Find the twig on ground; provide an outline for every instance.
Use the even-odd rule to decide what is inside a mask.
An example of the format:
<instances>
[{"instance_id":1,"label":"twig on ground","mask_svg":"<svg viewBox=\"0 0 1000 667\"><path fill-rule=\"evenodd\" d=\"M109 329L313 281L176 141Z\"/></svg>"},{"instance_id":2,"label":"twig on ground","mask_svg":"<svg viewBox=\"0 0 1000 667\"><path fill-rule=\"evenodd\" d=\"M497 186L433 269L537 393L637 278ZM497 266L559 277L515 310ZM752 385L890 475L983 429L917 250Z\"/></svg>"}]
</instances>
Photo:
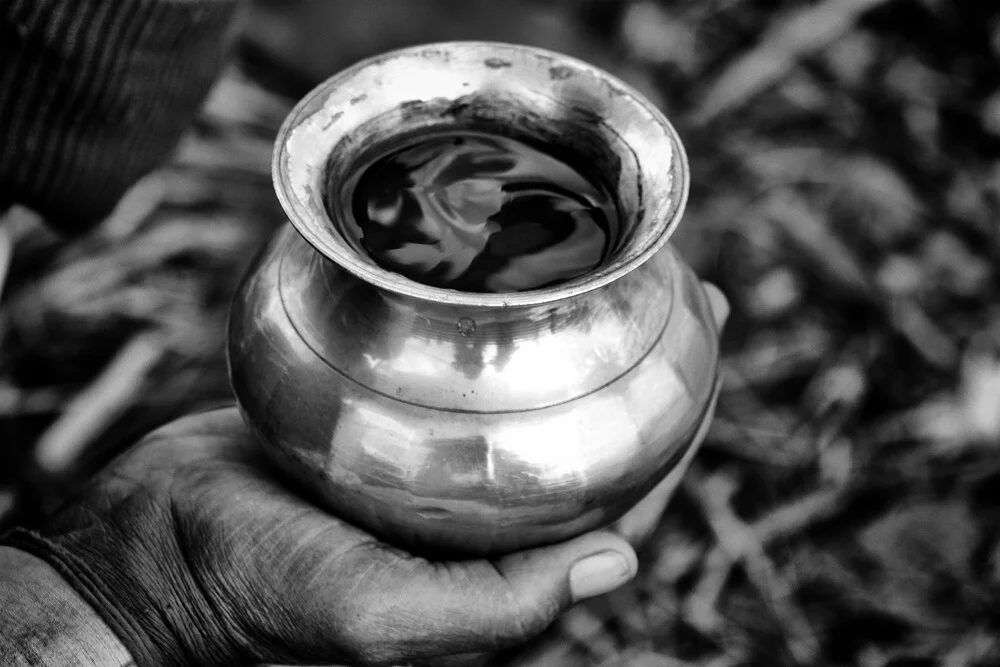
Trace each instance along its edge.
<instances>
[{"instance_id":1,"label":"twig on ground","mask_svg":"<svg viewBox=\"0 0 1000 667\"><path fill-rule=\"evenodd\" d=\"M735 390L724 389L720 399L717 416L712 425L705 446L710 449L721 450L743 459L760 461L775 465L795 466L807 461L811 448L803 433L801 418L790 410L776 410L766 405L747 384Z\"/></svg>"},{"instance_id":2,"label":"twig on ground","mask_svg":"<svg viewBox=\"0 0 1000 667\"><path fill-rule=\"evenodd\" d=\"M917 302L908 298L901 298L886 303L885 307L890 323L907 338L917 351L930 363L943 370L953 369L958 361L959 353L955 344L934 322Z\"/></svg>"},{"instance_id":3,"label":"twig on ground","mask_svg":"<svg viewBox=\"0 0 1000 667\"><path fill-rule=\"evenodd\" d=\"M786 451L782 445L788 442L788 432L761 429L749 424L741 422L738 415L733 417L719 414L714 420L703 447L707 450L721 452L738 459L771 465L787 467L801 465L803 458L802 453L792 450Z\"/></svg>"},{"instance_id":4,"label":"twig on ground","mask_svg":"<svg viewBox=\"0 0 1000 667\"><path fill-rule=\"evenodd\" d=\"M809 664L819 654L818 642L804 614L791 601L791 592L786 582L779 576L765 552L765 547L775 540L802 530L817 520L834 512L839 507L844 495L842 490L826 491L795 500L749 525L738 518L730 508L730 500L735 490L735 481L718 474L701 481L697 472L692 472L684 486L699 503L719 543L708 553L702 576L685 606L689 621L707 634L713 633L722 623L715 609L732 566L738 562L743 564L752 583L771 608L776 618L786 631L789 650L798 661Z\"/></svg>"},{"instance_id":5,"label":"twig on ground","mask_svg":"<svg viewBox=\"0 0 1000 667\"><path fill-rule=\"evenodd\" d=\"M717 546L710 550L704 561L700 578L684 603L684 614L687 622L707 636L715 636L726 623L718 611L718 605L735 561L723 548Z\"/></svg>"},{"instance_id":6,"label":"twig on ground","mask_svg":"<svg viewBox=\"0 0 1000 667\"><path fill-rule=\"evenodd\" d=\"M247 78L236 68L232 68L216 84L210 92L203 107L202 115L230 126L241 126L261 130L270 134L275 134L294 104L293 100L271 93Z\"/></svg>"},{"instance_id":7,"label":"twig on ground","mask_svg":"<svg viewBox=\"0 0 1000 667\"><path fill-rule=\"evenodd\" d=\"M65 393L51 387L47 387L32 389L23 389L11 384L0 382L0 417L16 415L39 414L56 412L65 400Z\"/></svg>"},{"instance_id":8,"label":"twig on ground","mask_svg":"<svg viewBox=\"0 0 1000 667\"><path fill-rule=\"evenodd\" d=\"M559 619L558 624L561 634L574 640L597 660L601 661L606 660L618 654L617 642L611 637L606 623L600 618L586 605L580 605L571 609Z\"/></svg>"},{"instance_id":9,"label":"twig on ground","mask_svg":"<svg viewBox=\"0 0 1000 667\"><path fill-rule=\"evenodd\" d=\"M811 264L827 281L865 300L870 300L874 294L873 284L866 270L849 247L835 235L823 217L800 196L787 189L774 192L761 204L767 220L778 226L787 238L797 246L809 259Z\"/></svg>"},{"instance_id":10,"label":"twig on ground","mask_svg":"<svg viewBox=\"0 0 1000 667\"><path fill-rule=\"evenodd\" d=\"M493 660L487 663L487 667L579 667L579 656L575 650L576 644L565 640L557 635L545 635L542 640L520 651L509 659L505 656L503 662Z\"/></svg>"},{"instance_id":11,"label":"twig on ground","mask_svg":"<svg viewBox=\"0 0 1000 667\"><path fill-rule=\"evenodd\" d=\"M995 664L1000 656L1000 649L997 638L984 629L976 629L961 637L944 657L941 663L942 667L971 667L975 665Z\"/></svg>"},{"instance_id":12,"label":"twig on ground","mask_svg":"<svg viewBox=\"0 0 1000 667\"><path fill-rule=\"evenodd\" d=\"M777 508L751 524L751 528L758 541L765 547L780 539L786 539L810 527L818 521L831 516L839 510L846 496L845 490L841 488L821 490L806 496L796 498Z\"/></svg>"},{"instance_id":13,"label":"twig on ground","mask_svg":"<svg viewBox=\"0 0 1000 667\"><path fill-rule=\"evenodd\" d=\"M154 366L162 359L167 350L160 332L151 331L137 335L122 348L116 357L93 382L70 401L65 411L40 438L35 451L36 462L47 473L58 475L68 473L95 438L134 403Z\"/></svg>"},{"instance_id":14,"label":"twig on ground","mask_svg":"<svg viewBox=\"0 0 1000 667\"><path fill-rule=\"evenodd\" d=\"M881 290L855 255L833 232L828 224L800 197L787 192L773 194L764 204L766 214L809 259L826 280L862 301L878 308L889 325L901 333L930 364L942 369L952 369L957 362L959 354L954 344L928 316L921 306L911 297L892 298Z\"/></svg>"},{"instance_id":15,"label":"twig on ground","mask_svg":"<svg viewBox=\"0 0 1000 667\"><path fill-rule=\"evenodd\" d=\"M727 391L749 387L764 387L784 381L796 374L807 372L821 361L829 351L830 341L827 332L813 328L804 327L786 333L761 336L742 352L726 359L723 367L724 387Z\"/></svg>"},{"instance_id":16,"label":"twig on ground","mask_svg":"<svg viewBox=\"0 0 1000 667\"><path fill-rule=\"evenodd\" d=\"M751 529L763 548L780 539L787 538L809 527L817 521L834 514L841 505L845 495L844 490L836 489L817 493L791 501L751 524ZM685 611L689 613L688 622L710 635L721 626L722 620L716 611L717 603L721 596L732 567L740 558L734 558L722 545L717 544L708 553L704 560L702 575L686 602Z\"/></svg>"},{"instance_id":17,"label":"twig on ground","mask_svg":"<svg viewBox=\"0 0 1000 667\"><path fill-rule=\"evenodd\" d=\"M598 665L598 667L703 667L707 664L715 665L714 660L712 663L692 662L682 660L666 654L650 650L636 649L631 649L610 657Z\"/></svg>"},{"instance_id":18,"label":"twig on ground","mask_svg":"<svg viewBox=\"0 0 1000 667\"><path fill-rule=\"evenodd\" d=\"M639 596L639 588L635 586L625 586L609 594L606 599L609 609L619 628L623 645L649 649L652 642L653 629L645 606Z\"/></svg>"},{"instance_id":19,"label":"twig on ground","mask_svg":"<svg viewBox=\"0 0 1000 667\"><path fill-rule=\"evenodd\" d=\"M705 124L725 112L744 104L788 74L804 56L826 47L850 28L861 14L887 1L885 0L826 0L825 2L794 10L774 21L771 27L760 38L756 47L729 65L707 90L691 116L697 124Z\"/></svg>"},{"instance_id":20,"label":"twig on ground","mask_svg":"<svg viewBox=\"0 0 1000 667\"><path fill-rule=\"evenodd\" d=\"M99 232L111 242L123 240L132 235L147 218L155 211L162 201L166 191L165 177L162 172L154 172L138 182L125 194L109 217L102 223Z\"/></svg>"},{"instance_id":21,"label":"twig on ground","mask_svg":"<svg viewBox=\"0 0 1000 667\"><path fill-rule=\"evenodd\" d=\"M269 174L273 143L272 139L243 137L240 141L224 140L203 140L190 135L182 139L177 151L173 166L178 167L198 167L203 169L224 170L247 173Z\"/></svg>"},{"instance_id":22,"label":"twig on ground","mask_svg":"<svg viewBox=\"0 0 1000 667\"><path fill-rule=\"evenodd\" d=\"M678 534L678 536L670 535L661 543L666 546L658 552L648 568L650 579L665 588L673 586L681 578L691 572L704 555L706 550L704 544Z\"/></svg>"}]
</instances>

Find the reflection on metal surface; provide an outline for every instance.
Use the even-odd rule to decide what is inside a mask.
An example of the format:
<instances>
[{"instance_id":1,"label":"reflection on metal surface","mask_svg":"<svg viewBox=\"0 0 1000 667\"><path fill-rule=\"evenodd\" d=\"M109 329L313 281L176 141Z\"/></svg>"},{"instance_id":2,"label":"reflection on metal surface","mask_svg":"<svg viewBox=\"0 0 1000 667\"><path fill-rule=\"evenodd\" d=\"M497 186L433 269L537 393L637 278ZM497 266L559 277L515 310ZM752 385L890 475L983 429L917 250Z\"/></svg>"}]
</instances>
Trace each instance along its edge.
<instances>
[{"instance_id":1,"label":"reflection on metal surface","mask_svg":"<svg viewBox=\"0 0 1000 667\"><path fill-rule=\"evenodd\" d=\"M570 166L530 146L506 137L466 132L417 137L360 169L362 176L353 190L351 212L354 223L345 227L378 265L425 284L468 292L514 292L555 284L584 274L599 266L613 245L617 224L614 202L608 194Z\"/></svg>"},{"instance_id":2,"label":"reflection on metal surface","mask_svg":"<svg viewBox=\"0 0 1000 667\"><path fill-rule=\"evenodd\" d=\"M260 435L271 457L332 511L387 540L424 553L491 555L558 541L615 520L674 468L713 409L718 375L718 335L698 280L665 242L683 210L688 173L681 146L668 123L624 85L596 69L555 54L514 46L467 43L415 48L374 59L335 77L302 102L286 123L275 155L275 181L292 224L277 235L249 271L232 307L228 345L232 384L247 420ZM608 262L585 276L556 287L515 293L475 294L428 287L378 268L339 231L338 204L318 194L351 178L352 168L379 142L404 132L471 126L550 143L615 188L624 236ZM512 64L499 70L483 63L498 56ZM421 86L395 85L418 74Z\"/></svg>"}]
</instances>

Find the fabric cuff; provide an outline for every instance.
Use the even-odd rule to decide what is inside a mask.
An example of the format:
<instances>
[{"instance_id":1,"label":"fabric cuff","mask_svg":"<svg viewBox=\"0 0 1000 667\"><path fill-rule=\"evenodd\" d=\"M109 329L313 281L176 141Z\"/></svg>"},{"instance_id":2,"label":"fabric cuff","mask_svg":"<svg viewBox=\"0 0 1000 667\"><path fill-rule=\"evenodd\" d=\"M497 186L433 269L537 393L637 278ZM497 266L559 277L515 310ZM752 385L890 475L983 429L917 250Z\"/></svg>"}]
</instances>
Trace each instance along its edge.
<instances>
[{"instance_id":1,"label":"fabric cuff","mask_svg":"<svg viewBox=\"0 0 1000 667\"><path fill-rule=\"evenodd\" d=\"M104 594L92 574L84 563L54 543L33 532L18 528L0 537L0 546L7 546L29 553L50 565L97 613L127 649L137 664L141 666L158 664L149 650L144 634L132 625L129 621Z\"/></svg>"}]
</instances>

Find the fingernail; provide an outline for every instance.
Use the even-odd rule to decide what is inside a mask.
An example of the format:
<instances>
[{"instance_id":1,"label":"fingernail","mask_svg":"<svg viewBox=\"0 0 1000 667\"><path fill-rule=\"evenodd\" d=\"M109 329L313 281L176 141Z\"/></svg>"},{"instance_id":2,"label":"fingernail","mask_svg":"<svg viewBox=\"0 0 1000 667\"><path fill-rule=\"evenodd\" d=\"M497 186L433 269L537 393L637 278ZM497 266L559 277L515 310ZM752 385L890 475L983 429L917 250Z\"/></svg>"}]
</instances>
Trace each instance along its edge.
<instances>
[{"instance_id":1,"label":"fingernail","mask_svg":"<svg viewBox=\"0 0 1000 667\"><path fill-rule=\"evenodd\" d=\"M635 573L633 565L630 559L620 552L608 550L585 558L575 563L571 568L569 577L571 594L574 602L604 594L615 589L631 580Z\"/></svg>"}]
</instances>

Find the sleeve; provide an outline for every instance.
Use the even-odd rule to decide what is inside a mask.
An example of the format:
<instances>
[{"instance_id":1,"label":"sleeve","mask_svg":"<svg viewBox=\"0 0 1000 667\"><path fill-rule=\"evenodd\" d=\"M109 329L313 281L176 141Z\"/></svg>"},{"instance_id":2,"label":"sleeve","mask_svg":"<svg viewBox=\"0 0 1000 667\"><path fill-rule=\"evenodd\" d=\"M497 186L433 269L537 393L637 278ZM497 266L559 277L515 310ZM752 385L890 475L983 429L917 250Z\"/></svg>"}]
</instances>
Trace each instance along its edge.
<instances>
[{"instance_id":1,"label":"sleeve","mask_svg":"<svg viewBox=\"0 0 1000 667\"><path fill-rule=\"evenodd\" d=\"M12 667L130 667L135 664L126 648L90 606L47 564L34 556L13 548L0 546L0 665Z\"/></svg>"},{"instance_id":2,"label":"sleeve","mask_svg":"<svg viewBox=\"0 0 1000 667\"><path fill-rule=\"evenodd\" d=\"M168 156L197 110L225 60L233 40L237 0L0 0L0 203L21 204L38 212L55 228L66 233L81 233L108 214L127 188Z\"/></svg>"}]
</instances>

